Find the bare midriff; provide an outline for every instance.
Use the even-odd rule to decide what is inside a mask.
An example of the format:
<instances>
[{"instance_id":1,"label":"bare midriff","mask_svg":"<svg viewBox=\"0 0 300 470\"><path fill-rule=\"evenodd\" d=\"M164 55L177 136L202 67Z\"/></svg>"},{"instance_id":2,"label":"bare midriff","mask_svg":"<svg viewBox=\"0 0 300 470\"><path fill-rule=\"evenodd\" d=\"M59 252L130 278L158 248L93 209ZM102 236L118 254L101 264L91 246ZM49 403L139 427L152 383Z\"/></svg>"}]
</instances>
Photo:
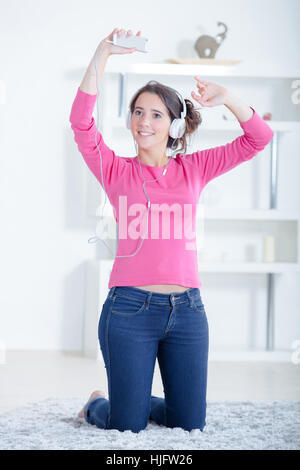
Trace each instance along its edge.
<instances>
[{"instance_id":1,"label":"bare midriff","mask_svg":"<svg viewBox=\"0 0 300 470\"><path fill-rule=\"evenodd\" d=\"M187 287L179 285L172 285L166 284L168 285L154 285L138 286L134 286L137 288L154 292L160 293L164 293L168 294L174 292L183 292L190 288L188 287Z\"/></svg>"}]
</instances>

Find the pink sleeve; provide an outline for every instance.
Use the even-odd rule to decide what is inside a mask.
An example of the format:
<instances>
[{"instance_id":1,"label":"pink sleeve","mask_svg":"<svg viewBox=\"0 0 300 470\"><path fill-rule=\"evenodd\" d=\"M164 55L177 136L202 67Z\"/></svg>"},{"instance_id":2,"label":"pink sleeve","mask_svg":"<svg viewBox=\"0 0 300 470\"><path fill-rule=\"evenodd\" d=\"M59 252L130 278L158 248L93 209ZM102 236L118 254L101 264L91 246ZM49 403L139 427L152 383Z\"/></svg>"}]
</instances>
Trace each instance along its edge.
<instances>
[{"instance_id":1,"label":"pink sleeve","mask_svg":"<svg viewBox=\"0 0 300 470\"><path fill-rule=\"evenodd\" d=\"M73 103L69 119L74 135L74 139L78 146L78 148L89 168L95 176L102 186L101 169L101 162L98 147L100 148L102 159L102 170L105 189L110 186L113 182L117 180L123 166L122 157L116 156L114 152L105 143L102 136L96 126L95 121L92 115L97 97L97 95L93 95L83 92L79 87ZM97 145L96 145L95 140L96 129L97 131Z\"/></svg>"},{"instance_id":2,"label":"pink sleeve","mask_svg":"<svg viewBox=\"0 0 300 470\"><path fill-rule=\"evenodd\" d=\"M257 154L265 148L268 143L272 140L274 133L268 124L257 114L255 110L251 107L253 113L251 117L248 121L239 123L245 133L230 143L220 146L194 152L191 156L193 157L202 178L204 185L213 179L222 174L227 172L243 162L251 159Z\"/></svg>"}]
</instances>

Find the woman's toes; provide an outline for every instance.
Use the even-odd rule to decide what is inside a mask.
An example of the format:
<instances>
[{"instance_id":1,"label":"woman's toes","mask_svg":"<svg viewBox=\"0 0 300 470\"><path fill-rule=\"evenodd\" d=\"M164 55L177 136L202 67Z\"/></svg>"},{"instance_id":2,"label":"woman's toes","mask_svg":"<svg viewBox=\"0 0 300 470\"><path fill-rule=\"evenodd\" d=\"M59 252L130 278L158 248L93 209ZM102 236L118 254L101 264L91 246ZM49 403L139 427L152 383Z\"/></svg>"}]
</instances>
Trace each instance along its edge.
<instances>
[{"instance_id":1,"label":"woman's toes","mask_svg":"<svg viewBox=\"0 0 300 470\"><path fill-rule=\"evenodd\" d=\"M95 398L99 396L101 396L105 397L105 393L104 392L100 390L93 391L89 398L87 402L83 407L80 412L79 412L77 416L80 418L84 418L84 410L87 404Z\"/></svg>"}]
</instances>

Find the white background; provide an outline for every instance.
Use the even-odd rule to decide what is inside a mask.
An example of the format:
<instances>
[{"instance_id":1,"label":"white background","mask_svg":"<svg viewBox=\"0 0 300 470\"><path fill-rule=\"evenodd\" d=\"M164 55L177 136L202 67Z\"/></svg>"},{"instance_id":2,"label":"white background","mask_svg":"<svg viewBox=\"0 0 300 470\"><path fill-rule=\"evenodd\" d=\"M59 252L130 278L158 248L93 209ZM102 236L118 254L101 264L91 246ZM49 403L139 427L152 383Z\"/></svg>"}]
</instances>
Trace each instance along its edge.
<instances>
[{"instance_id":1,"label":"white background","mask_svg":"<svg viewBox=\"0 0 300 470\"><path fill-rule=\"evenodd\" d=\"M124 63L142 61L157 62L179 56L184 44L194 42L202 34L214 35L218 32L217 21L224 21L230 29L216 57L220 59L243 59L246 67L267 68L276 74L289 70L300 78L299 30L300 2L296 0L218 0L176 2L172 0L144 2L130 1L26 0L2 1L0 5L0 80L5 83L6 97L0 107L0 202L1 208L0 337L8 349L52 349L79 350L82 346L82 329L85 299L85 261L96 257L99 249L87 243L95 228L95 221L87 217L85 204L87 167L77 149L69 123L70 110L82 77L78 78L76 70L87 67L99 42L116 27L141 31L151 42L151 53L113 57L114 63L120 62L120 71ZM261 335L259 343L265 342L260 326L265 320L265 275L225 276L208 274L200 276L204 286L202 294L211 323L211 343L213 347L249 347L256 334ZM277 332L275 340L277 348L289 348L294 339L300 338L299 313L300 309L299 276L287 275L278 280L276 292ZM291 163L288 157L279 170L288 190L288 167ZM238 315L234 308L238 303L241 307ZM294 206L299 207L299 192ZM299 175L299 162L294 162Z\"/></svg>"}]
</instances>

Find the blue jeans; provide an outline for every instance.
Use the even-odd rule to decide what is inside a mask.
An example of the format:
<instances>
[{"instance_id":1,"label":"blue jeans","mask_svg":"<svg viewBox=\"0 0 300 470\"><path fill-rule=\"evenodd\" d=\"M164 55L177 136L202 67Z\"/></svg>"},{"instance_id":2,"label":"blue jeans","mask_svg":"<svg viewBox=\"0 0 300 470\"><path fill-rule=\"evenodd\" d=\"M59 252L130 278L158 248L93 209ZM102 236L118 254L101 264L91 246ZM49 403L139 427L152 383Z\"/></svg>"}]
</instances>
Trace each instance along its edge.
<instances>
[{"instance_id":1,"label":"blue jeans","mask_svg":"<svg viewBox=\"0 0 300 470\"><path fill-rule=\"evenodd\" d=\"M181 293L162 294L129 286L116 286L111 288L103 305L98 328L98 335L108 380L108 399L101 397L94 398L85 408L84 415L87 422L103 429L116 429L120 431L130 430L136 432L142 431L150 420L168 427L180 427L186 430L198 429L202 431L206 424L206 400L209 335L207 319L199 288L191 288ZM151 395L156 356L158 360L164 391L164 398Z\"/></svg>"}]
</instances>

